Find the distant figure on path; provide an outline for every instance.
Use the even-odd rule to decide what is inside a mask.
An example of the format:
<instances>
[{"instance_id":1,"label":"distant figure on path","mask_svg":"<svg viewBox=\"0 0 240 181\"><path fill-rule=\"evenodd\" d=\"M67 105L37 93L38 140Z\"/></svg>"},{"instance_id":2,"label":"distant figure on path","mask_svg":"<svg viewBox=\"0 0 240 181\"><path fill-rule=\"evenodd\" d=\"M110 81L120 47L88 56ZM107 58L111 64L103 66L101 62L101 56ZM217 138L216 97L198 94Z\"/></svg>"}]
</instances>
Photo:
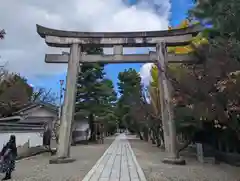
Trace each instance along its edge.
<instances>
[{"instance_id":1,"label":"distant figure on path","mask_svg":"<svg viewBox=\"0 0 240 181\"><path fill-rule=\"evenodd\" d=\"M15 166L15 162L17 155L16 138L13 134L12 136L11 134L10 139L8 142L3 148L0 155L1 156L0 167L0 172L2 173L6 173L5 177L1 180L7 180L11 179L11 174L13 170L14 172Z\"/></svg>"},{"instance_id":2,"label":"distant figure on path","mask_svg":"<svg viewBox=\"0 0 240 181\"><path fill-rule=\"evenodd\" d=\"M88 127L85 131L85 141L88 141L89 132L89 128Z\"/></svg>"},{"instance_id":3,"label":"distant figure on path","mask_svg":"<svg viewBox=\"0 0 240 181\"><path fill-rule=\"evenodd\" d=\"M50 128L47 128L43 135L43 145L47 148L45 149L51 150L51 146L50 148L51 144L51 132Z\"/></svg>"}]
</instances>

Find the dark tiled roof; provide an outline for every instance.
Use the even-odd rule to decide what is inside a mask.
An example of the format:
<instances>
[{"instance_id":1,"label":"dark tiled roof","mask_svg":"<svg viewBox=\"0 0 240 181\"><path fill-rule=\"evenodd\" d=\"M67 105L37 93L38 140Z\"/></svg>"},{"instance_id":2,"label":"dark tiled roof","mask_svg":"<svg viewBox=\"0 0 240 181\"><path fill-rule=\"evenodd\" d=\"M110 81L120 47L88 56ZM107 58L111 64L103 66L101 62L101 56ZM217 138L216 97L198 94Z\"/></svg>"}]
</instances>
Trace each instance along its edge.
<instances>
[{"instance_id":1,"label":"dark tiled roof","mask_svg":"<svg viewBox=\"0 0 240 181\"><path fill-rule=\"evenodd\" d=\"M22 112L26 111L30 109L38 106L42 106L52 111L57 112L58 112L58 107L54 105L49 103L39 102L32 102L34 103L29 103L24 106L23 107L23 108L18 111L13 113L13 115L16 115Z\"/></svg>"},{"instance_id":2,"label":"dark tiled roof","mask_svg":"<svg viewBox=\"0 0 240 181\"><path fill-rule=\"evenodd\" d=\"M31 131L36 132L36 131L38 132L44 130L44 125L43 121L42 123L30 123L24 122L26 123L16 122L0 122L0 132L13 131L27 132Z\"/></svg>"},{"instance_id":3,"label":"dark tiled roof","mask_svg":"<svg viewBox=\"0 0 240 181\"><path fill-rule=\"evenodd\" d=\"M17 122L21 120L22 119L21 116L9 116L11 117L6 117L0 118L0 123L3 122Z\"/></svg>"}]
</instances>

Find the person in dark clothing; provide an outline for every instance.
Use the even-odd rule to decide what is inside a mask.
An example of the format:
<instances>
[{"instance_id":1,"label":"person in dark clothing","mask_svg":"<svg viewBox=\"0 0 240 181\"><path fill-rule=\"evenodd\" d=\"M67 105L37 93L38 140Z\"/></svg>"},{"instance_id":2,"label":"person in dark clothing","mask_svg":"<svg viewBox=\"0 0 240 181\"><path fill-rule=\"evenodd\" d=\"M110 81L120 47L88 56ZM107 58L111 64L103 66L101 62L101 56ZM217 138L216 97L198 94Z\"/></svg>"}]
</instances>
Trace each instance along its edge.
<instances>
[{"instance_id":1,"label":"person in dark clothing","mask_svg":"<svg viewBox=\"0 0 240 181\"><path fill-rule=\"evenodd\" d=\"M3 148L0 155L1 156L0 167L0 172L2 173L6 173L5 177L1 180L7 180L11 179L11 174L13 170L14 172L15 166L15 162L17 155L16 138L13 134L12 136L11 134L10 139L8 142Z\"/></svg>"},{"instance_id":2,"label":"person in dark clothing","mask_svg":"<svg viewBox=\"0 0 240 181\"><path fill-rule=\"evenodd\" d=\"M43 137L43 144L47 149L52 150L50 149L51 139L51 131L49 128L44 132Z\"/></svg>"}]
</instances>

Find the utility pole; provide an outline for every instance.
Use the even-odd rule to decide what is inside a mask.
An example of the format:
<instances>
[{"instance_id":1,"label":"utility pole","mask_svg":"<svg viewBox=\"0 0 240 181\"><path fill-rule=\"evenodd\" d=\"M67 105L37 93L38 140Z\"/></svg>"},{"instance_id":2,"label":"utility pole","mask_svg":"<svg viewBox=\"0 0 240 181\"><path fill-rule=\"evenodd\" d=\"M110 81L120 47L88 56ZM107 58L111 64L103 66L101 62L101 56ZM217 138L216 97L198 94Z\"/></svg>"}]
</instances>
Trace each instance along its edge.
<instances>
[{"instance_id":1,"label":"utility pole","mask_svg":"<svg viewBox=\"0 0 240 181\"><path fill-rule=\"evenodd\" d=\"M59 122L61 118L62 104L62 100L63 94L62 96L63 86L64 80L60 80L60 92L59 105L59 116L58 114Z\"/></svg>"}]
</instances>

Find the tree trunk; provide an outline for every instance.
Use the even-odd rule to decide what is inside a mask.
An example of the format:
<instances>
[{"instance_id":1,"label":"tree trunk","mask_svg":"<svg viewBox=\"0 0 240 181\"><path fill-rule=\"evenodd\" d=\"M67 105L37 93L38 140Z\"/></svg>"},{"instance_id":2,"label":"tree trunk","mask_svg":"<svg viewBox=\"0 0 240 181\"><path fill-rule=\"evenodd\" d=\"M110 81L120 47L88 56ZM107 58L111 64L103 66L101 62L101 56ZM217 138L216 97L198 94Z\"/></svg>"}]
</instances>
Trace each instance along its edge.
<instances>
[{"instance_id":1,"label":"tree trunk","mask_svg":"<svg viewBox=\"0 0 240 181\"><path fill-rule=\"evenodd\" d=\"M150 138L152 142L152 144L156 144L154 137L154 133L153 128L150 128Z\"/></svg>"},{"instance_id":2,"label":"tree trunk","mask_svg":"<svg viewBox=\"0 0 240 181\"><path fill-rule=\"evenodd\" d=\"M162 128L161 130L160 128L159 132L161 143L162 143L161 148L165 149L164 135Z\"/></svg>"},{"instance_id":3,"label":"tree trunk","mask_svg":"<svg viewBox=\"0 0 240 181\"><path fill-rule=\"evenodd\" d=\"M144 139L141 133L141 128L140 130L139 126L135 120L133 123L135 133L137 133L140 139L140 140L144 140Z\"/></svg>"},{"instance_id":4,"label":"tree trunk","mask_svg":"<svg viewBox=\"0 0 240 181\"><path fill-rule=\"evenodd\" d=\"M140 140L144 140L144 139L140 131L138 129L138 133Z\"/></svg>"},{"instance_id":5,"label":"tree trunk","mask_svg":"<svg viewBox=\"0 0 240 181\"><path fill-rule=\"evenodd\" d=\"M158 132L156 139L157 145L157 147L160 147L161 145L161 140Z\"/></svg>"},{"instance_id":6,"label":"tree trunk","mask_svg":"<svg viewBox=\"0 0 240 181\"><path fill-rule=\"evenodd\" d=\"M158 147L162 146L161 145L161 139L159 126L158 125L156 129L155 127L156 137L157 148Z\"/></svg>"},{"instance_id":7,"label":"tree trunk","mask_svg":"<svg viewBox=\"0 0 240 181\"><path fill-rule=\"evenodd\" d=\"M96 131L94 123L94 117L92 113L90 113L88 118L89 120L89 126L91 131L91 135L89 140L92 141L96 141Z\"/></svg>"},{"instance_id":8,"label":"tree trunk","mask_svg":"<svg viewBox=\"0 0 240 181\"><path fill-rule=\"evenodd\" d=\"M156 129L156 128L151 129L153 130L153 135L155 144L157 144L158 148L161 144L161 140L159 138L159 134L157 130Z\"/></svg>"},{"instance_id":9,"label":"tree trunk","mask_svg":"<svg viewBox=\"0 0 240 181\"><path fill-rule=\"evenodd\" d=\"M158 143L157 142L157 138L155 137L157 137L156 133L155 128L152 128L153 136L154 144Z\"/></svg>"},{"instance_id":10,"label":"tree trunk","mask_svg":"<svg viewBox=\"0 0 240 181\"><path fill-rule=\"evenodd\" d=\"M148 141L151 140L151 129L152 128L148 127Z\"/></svg>"},{"instance_id":11,"label":"tree trunk","mask_svg":"<svg viewBox=\"0 0 240 181\"><path fill-rule=\"evenodd\" d=\"M144 140L143 135L142 137L141 131L138 126L136 126L136 130L139 136L140 140Z\"/></svg>"},{"instance_id":12,"label":"tree trunk","mask_svg":"<svg viewBox=\"0 0 240 181\"><path fill-rule=\"evenodd\" d=\"M191 135L189 139L187 139L187 141L181 148L177 150L177 156L180 156L180 152L187 148L191 143L196 142L194 141L195 139L195 135L194 133L192 137Z\"/></svg>"},{"instance_id":13,"label":"tree trunk","mask_svg":"<svg viewBox=\"0 0 240 181\"><path fill-rule=\"evenodd\" d=\"M56 143L58 146L59 142L59 139L57 135L55 139L56 139Z\"/></svg>"},{"instance_id":14,"label":"tree trunk","mask_svg":"<svg viewBox=\"0 0 240 181\"><path fill-rule=\"evenodd\" d=\"M148 131L148 127L144 126L143 132L143 136L145 141L148 141L148 133L149 135Z\"/></svg>"}]
</instances>

